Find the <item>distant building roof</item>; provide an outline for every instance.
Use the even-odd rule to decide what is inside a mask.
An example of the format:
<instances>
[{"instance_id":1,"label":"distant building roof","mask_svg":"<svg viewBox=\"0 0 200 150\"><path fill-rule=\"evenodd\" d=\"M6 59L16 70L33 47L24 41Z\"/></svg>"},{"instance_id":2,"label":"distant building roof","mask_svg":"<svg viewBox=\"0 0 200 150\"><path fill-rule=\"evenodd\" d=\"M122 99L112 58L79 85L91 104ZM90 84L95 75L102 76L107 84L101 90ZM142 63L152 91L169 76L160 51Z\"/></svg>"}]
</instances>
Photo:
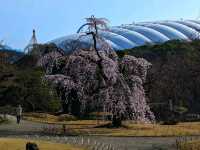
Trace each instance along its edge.
<instances>
[{"instance_id":1,"label":"distant building roof","mask_svg":"<svg viewBox=\"0 0 200 150\"><path fill-rule=\"evenodd\" d=\"M167 21L147 22L135 23L131 24L112 27L109 27L109 29L105 31L99 31L99 34L109 43L111 47L116 50L120 50L132 48L139 46L150 44L161 43L163 43L170 40L179 40L190 41L196 39L200 39L200 21L196 20L180 20L178 21ZM85 37L80 38L80 34L76 34L70 35L56 39L52 41L50 41L54 43L58 46L66 51L70 51L71 50L69 45L73 41L77 41L83 44L84 42L89 47L92 43L92 37L88 36L83 36Z\"/></svg>"}]
</instances>

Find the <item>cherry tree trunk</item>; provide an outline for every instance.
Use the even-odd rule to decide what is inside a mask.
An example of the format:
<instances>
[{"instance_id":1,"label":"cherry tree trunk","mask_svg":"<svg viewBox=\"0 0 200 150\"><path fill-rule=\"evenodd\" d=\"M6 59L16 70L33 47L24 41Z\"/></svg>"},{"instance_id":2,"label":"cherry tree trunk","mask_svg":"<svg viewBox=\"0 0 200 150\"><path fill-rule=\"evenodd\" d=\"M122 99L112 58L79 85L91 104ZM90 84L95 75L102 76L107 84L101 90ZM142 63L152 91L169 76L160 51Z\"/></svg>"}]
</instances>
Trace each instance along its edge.
<instances>
[{"instance_id":1,"label":"cherry tree trunk","mask_svg":"<svg viewBox=\"0 0 200 150\"><path fill-rule=\"evenodd\" d=\"M112 122L112 126L115 127L121 127L122 125L122 118L116 115L113 115Z\"/></svg>"}]
</instances>

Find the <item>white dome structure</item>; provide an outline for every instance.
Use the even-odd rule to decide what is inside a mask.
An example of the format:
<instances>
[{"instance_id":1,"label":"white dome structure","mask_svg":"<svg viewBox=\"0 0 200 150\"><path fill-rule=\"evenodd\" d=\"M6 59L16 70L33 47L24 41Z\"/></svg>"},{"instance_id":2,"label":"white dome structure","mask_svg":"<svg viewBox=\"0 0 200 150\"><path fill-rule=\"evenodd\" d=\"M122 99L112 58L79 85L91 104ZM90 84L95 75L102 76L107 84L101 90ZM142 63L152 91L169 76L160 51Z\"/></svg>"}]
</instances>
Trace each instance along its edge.
<instances>
[{"instance_id":1,"label":"white dome structure","mask_svg":"<svg viewBox=\"0 0 200 150\"><path fill-rule=\"evenodd\" d=\"M167 21L147 22L137 23L126 25L111 27L108 28L108 30L101 31L100 29L98 32L99 34L113 49L118 50L122 50L132 48L149 44L154 44L163 43L170 40L180 40L189 41L197 39L200 39L200 21L194 20L184 20L180 21ZM73 42L78 42L76 43L80 45L91 46L92 44L92 37L88 36L84 36L80 38L81 33L77 33L77 34L67 36L56 39L50 42L54 43L59 47L66 51L70 51L71 49L70 45L72 41Z\"/></svg>"}]
</instances>

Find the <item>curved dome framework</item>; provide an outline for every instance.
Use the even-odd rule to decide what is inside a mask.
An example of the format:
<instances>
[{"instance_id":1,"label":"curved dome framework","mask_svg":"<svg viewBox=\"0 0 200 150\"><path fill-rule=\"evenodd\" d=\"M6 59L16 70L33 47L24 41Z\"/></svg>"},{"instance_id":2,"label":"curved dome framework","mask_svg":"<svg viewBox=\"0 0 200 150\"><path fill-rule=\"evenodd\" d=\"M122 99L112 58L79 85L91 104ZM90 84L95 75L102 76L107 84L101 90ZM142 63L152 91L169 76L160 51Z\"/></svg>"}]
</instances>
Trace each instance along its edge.
<instances>
[{"instance_id":1,"label":"curved dome framework","mask_svg":"<svg viewBox=\"0 0 200 150\"><path fill-rule=\"evenodd\" d=\"M125 25L114 27L110 27L108 30L104 31L99 31L100 36L104 38L107 43L116 50L121 50L131 48L148 44L163 43L170 40L179 40L190 41L196 39L200 39L200 21L194 20L187 20L183 21L168 21L150 22ZM76 34L64 37L51 41L51 42L55 43L58 47L62 48L67 51L72 50L65 44L69 44L72 41L77 41L80 43L85 43L89 46L93 45L92 44L92 37L88 36L79 36L82 34L78 33Z\"/></svg>"}]
</instances>

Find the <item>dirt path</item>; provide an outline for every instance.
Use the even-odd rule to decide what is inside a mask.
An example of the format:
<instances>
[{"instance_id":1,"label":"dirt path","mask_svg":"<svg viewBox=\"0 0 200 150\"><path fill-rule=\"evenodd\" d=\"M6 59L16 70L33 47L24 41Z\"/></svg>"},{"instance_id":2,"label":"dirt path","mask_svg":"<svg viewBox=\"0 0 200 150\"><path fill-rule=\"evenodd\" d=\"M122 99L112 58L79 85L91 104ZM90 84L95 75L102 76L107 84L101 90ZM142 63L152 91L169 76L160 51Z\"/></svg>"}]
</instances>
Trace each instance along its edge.
<instances>
[{"instance_id":1,"label":"dirt path","mask_svg":"<svg viewBox=\"0 0 200 150\"><path fill-rule=\"evenodd\" d=\"M88 141L89 140L91 144L101 143L109 145L109 144L113 145L118 148L116 149L125 150L159 150L157 149L161 148L164 150L172 150L174 149L173 145L174 145L177 138L175 137L113 137L93 136L74 137L72 136L64 136L60 137L51 135L52 136L49 136L42 134L42 129L47 125L45 124L27 121L22 121L19 125L14 122L10 124L6 124L0 125L0 137L20 137L25 138L29 137L30 139L35 138L47 140L51 140L63 143L70 142L73 144L73 142L76 141L74 144L78 143L79 142L80 143L83 139ZM58 126L60 125L55 125ZM187 137L190 138L192 137Z\"/></svg>"}]
</instances>

